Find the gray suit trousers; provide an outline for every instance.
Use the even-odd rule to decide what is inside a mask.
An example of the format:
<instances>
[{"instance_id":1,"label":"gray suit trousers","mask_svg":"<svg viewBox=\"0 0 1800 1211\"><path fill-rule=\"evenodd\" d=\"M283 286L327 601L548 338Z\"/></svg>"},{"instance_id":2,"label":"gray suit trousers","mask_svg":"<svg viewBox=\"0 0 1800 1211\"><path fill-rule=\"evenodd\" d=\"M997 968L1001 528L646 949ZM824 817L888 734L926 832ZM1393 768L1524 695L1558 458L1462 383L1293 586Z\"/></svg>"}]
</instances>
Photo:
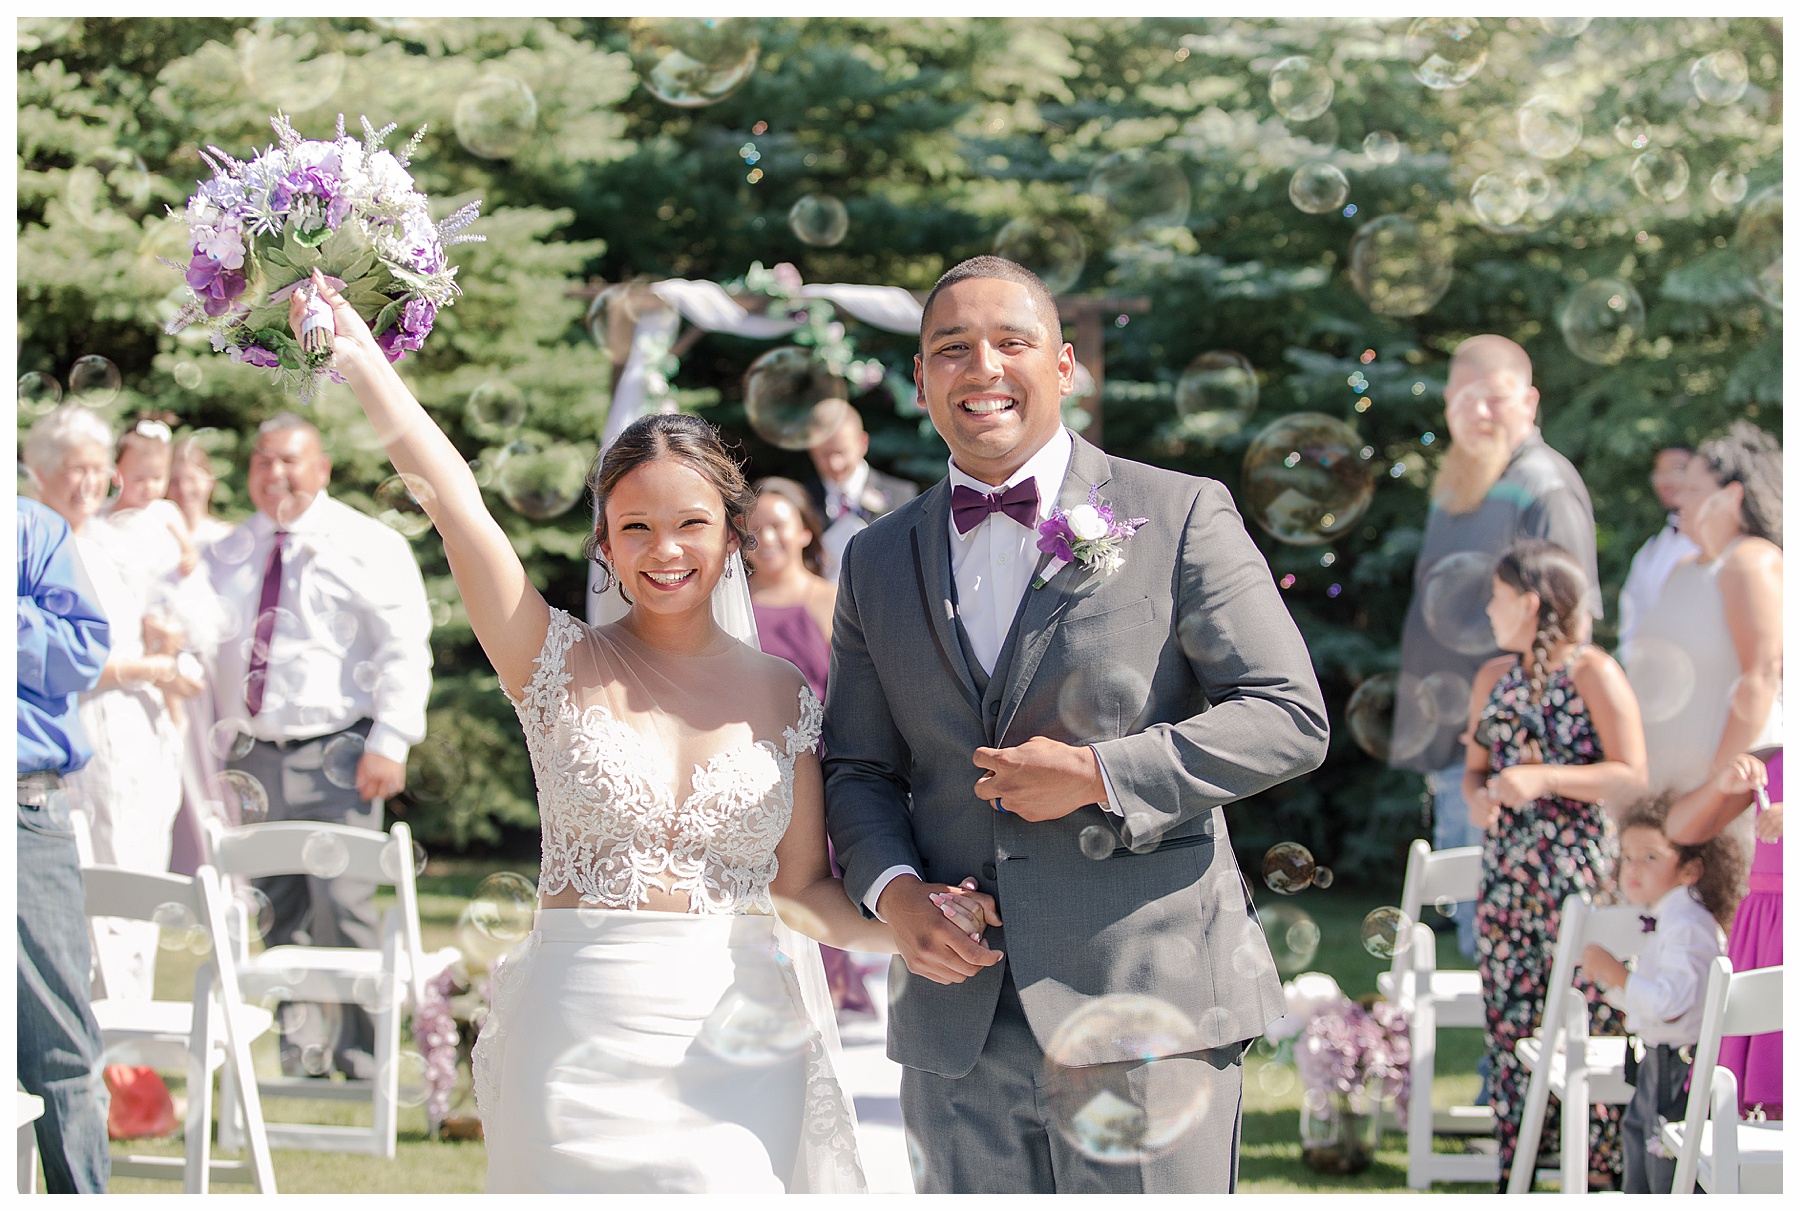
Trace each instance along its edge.
<instances>
[{"instance_id":1,"label":"gray suit trousers","mask_svg":"<svg viewBox=\"0 0 1800 1211\"><path fill-rule=\"evenodd\" d=\"M916 1192L925 1194L976 1193L1229 1193L1235 1191L1241 1128L1242 1046L1238 1044L1154 1061L1100 1065L1107 1089L1154 1116L1170 1104L1202 1107L1185 1134L1168 1150L1138 1163L1104 1163L1082 1154L1067 1137L1044 1084L1043 1060L1009 970L1003 979L992 1025L973 1071L954 1079L909 1067L902 1070L901 1103Z\"/></svg>"}]
</instances>

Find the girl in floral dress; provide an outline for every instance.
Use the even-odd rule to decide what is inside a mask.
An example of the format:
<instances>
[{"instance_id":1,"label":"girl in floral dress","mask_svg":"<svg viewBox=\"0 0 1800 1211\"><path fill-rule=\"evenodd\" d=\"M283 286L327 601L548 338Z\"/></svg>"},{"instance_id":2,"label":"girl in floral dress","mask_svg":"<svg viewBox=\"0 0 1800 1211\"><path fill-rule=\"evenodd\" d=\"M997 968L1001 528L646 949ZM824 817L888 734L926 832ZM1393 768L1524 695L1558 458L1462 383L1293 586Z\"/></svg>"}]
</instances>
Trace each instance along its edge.
<instances>
[{"instance_id":1,"label":"girl in floral dress","mask_svg":"<svg viewBox=\"0 0 1800 1211\"><path fill-rule=\"evenodd\" d=\"M1630 803L1643 793L1646 777L1645 746L1638 707L1621 667L1601 650L1577 639L1588 632L1586 573L1569 551L1536 538L1513 545L1499 558L1488 614L1498 646L1510 654L1488 661L1473 682L1463 790L1474 824L1485 831L1483 870L1476 916L1477 956L1486 1006L1491 1095L1499 1144L1501 1192L1507 1189L1529 1076L1514 1054L1514 1044L1540 1026L1563 902L1571 893L1597 899L1611 884L1618 839L1604 804ZM1620 1172L1619 1107L1591 1107L1590 1162L1593 1186L1615 1185ZM1624 1034L1623 1016L1584 981L1594 1034ZM1559 1137L1558 1107L1552 1099L1542 1139Z\"/></svg>"}]
</instances>

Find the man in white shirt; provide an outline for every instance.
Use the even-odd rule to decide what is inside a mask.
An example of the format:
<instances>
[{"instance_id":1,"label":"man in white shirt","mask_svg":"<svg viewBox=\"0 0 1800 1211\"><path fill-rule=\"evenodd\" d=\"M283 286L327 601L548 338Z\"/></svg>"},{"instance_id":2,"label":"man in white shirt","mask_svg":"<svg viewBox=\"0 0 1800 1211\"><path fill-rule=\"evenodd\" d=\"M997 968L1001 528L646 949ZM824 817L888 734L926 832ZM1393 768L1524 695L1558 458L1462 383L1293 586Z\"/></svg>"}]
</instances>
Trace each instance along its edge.
<instances>
[{"instance_id":1,"label":"man in white shirt","mask_svg":"<svg viewBox=\"0 0 1800 1211\"><path fill-rule=\"evenodd\" d=\"M249 466L248 493L258 512L207 551L210 574L221 599L240 625L216 655L215 692L219 714L255 740L249 751L229 764L256 777L268 795L270 820L316 820L380 830L384 801L403 790L408 748L423 739L430 682L430 612L416 560L402 535L326 495L331 468L316 427L285 412L260 426ZM298 874L255 881L274 906L266 943L375 948L378 938L371 882ZM368 1077L374 1033L366 1012L347 1005L337 1025L317 1006L283 1019L305 1025L282 1039L283 1070L322 1077L332 1063L352 1077Z\"/></svg>"},{"instance_id":2,"label":"man in white shirt","mask_svg":"<svg viewBox=\"0 0 1800 1211\"><path fill-rule=\"evenodd\" d=\"M910 481L878 471L865 460L870 440L859 412L846 403L843 418L837 428L808 449L819 479L808 489L828 524L820 538L822 550L821 575L835 584L843 551L853 536L875 520L917 496L919 488Z\"/></svg>"},{"instance_id":3,"label":"man in white shirt","mask_svg":"<svg viewBox=\"0 0 1800 1211\"><path fill-rule=\"evenodd\" d=\"M1698 545L1679 531L1677 511L1684 470L1692 452L1684 447L1668 447L1658 451L1654 459L1651 480L1654 493L1667 512L1667 522L1659 532L1648 539L1633 557L1627 578L1620 591L1618 648L1621 652L1628 647L1638 621L1656 600L1674 567L1689 555L1698 553Z\"/></svg>"}]
</instances>

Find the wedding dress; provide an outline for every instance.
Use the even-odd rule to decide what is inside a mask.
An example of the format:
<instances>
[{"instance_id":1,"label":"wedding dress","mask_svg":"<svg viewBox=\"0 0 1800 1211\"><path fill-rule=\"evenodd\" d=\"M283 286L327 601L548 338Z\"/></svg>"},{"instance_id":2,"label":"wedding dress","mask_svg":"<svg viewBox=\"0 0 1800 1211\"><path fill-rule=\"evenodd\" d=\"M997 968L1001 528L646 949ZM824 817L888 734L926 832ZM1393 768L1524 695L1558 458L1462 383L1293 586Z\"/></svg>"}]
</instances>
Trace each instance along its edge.
<instances>
[{"instance_id":1,"label":"wedding dress","mask_svg":"<svg viewBox=\"0 0 1800 1211\"><path fill-rule=\"evenodd\" d=\"M769 682L770 658L741 642L716 655L679 655L650 648L619 624L591 627L554 608L534 674L516 705L538 785L543 850L540 891L549 896L574 888L580 908L538 909L534 928L493 973L493 1007L474 1049L475 1088L489 1155L487 1189L494 1192L845 1193L866 1190L856 1151L853 1107L835 1077L836 1030L816 945L785 928L772 911L775 850L792 816L795 757L815 746L821 725L821 705L796 672L792 690L759 702L752 688ZM653 888L688 897L686 913L638 910Z\"/></svg>"}]
</instances>

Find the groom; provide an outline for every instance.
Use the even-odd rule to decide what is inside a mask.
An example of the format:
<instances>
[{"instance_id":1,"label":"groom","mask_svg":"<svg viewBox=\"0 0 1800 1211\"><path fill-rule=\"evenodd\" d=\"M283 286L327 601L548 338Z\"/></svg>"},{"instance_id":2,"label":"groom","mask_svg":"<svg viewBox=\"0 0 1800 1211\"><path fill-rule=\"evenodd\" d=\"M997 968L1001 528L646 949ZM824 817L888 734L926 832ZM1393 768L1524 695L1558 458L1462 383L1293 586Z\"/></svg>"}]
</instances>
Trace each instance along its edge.
<instances>
[{"instance_id":1,"label":"groom","mask_svg":"<svg viewBox=\"0 0 1800 1211\"><path fill-rule=\"evenodd\" d=\"M1061 398L1073 390L1074 360L1048 289L1021 265L986 255L959 264L940 279L924 307L914 383L951 455L948 478L858 535L844 556L835 617L825 735L828 826L850 895L893 927L901 953L890 980L889 1056L903 1065L902 1109L920 1192L1225 1192L1236 1184L1243 1047L1285 1010L1279 982L1230 847L1222 806L1316 767L1326 752L1328 720L1306 648L1222 485L1108 456L1061 426ZM1069 1015L1107 994L1144 994L1176 1007L1198 1028L1193 1050L1148 1062L1133 1038L1110 1035L1084 1056L1083 1087L1108 1090L1113 1122L1194 1122L1169 1148L1127 1164L1096 1162L1073 1143L1091 1123L1044 1082L1044 1050ZM1036 589L1038 523L1088 501L1091 488L1121 518L1146 518L1112 572L1071 562ZM931 898L968 875L996 900L1004 924L974 942L947 921Z\"/></svg>"}]
</instances>

